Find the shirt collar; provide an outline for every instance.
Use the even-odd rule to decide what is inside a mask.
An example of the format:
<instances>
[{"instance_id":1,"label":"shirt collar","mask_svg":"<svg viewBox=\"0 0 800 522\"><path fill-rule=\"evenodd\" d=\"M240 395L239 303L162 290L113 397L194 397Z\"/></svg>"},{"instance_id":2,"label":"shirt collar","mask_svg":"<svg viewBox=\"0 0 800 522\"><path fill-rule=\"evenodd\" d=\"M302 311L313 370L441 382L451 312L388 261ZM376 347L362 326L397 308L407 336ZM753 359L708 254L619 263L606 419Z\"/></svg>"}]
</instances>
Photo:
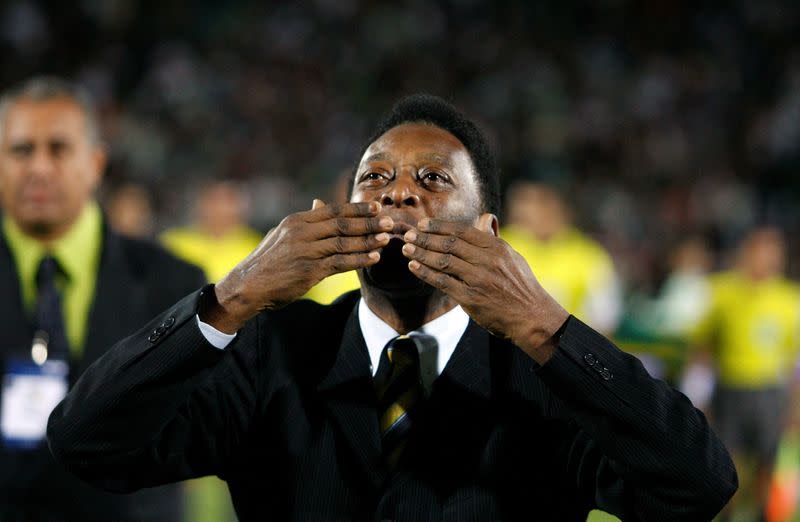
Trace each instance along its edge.
<instances>
[{"instance_id":1,"label":"shirt collar","mask_svg":"<svg viewBox=\"0 0 800 522\"><path fill-rule=\"evenodd\" d=\"M440 375L467 327L469 322L469 316L459 305L451 310L413 331L409 335L416 335L423 334L431 336L436 340L438 347L436 370L436 375ZM387 343L400 334L376 315L366 304L363 298L358 303L358 315L360 327L369 352L373 376L377 370L381 354Z\"/></svg>"},{"instance_id":2,"label":"shirt collar","mask_svg":"<svg viewBox=\"0 0 800 522\"><path fill-rule=\"evenodd\" d=\"M24 281L33 281L41 259L48 254L54 257L69 280L82 277L90 267L95 267L102 236L102 216L98 204L93 201L85 206L77 220L65 235L48 245L26 235L10 217L3 216L3 231L18 268L20 278ZM24 295L25 302L33 301L34 295ZM35 292L35 283L32 287L24 285Z\"/></svg>"}]
</instances>

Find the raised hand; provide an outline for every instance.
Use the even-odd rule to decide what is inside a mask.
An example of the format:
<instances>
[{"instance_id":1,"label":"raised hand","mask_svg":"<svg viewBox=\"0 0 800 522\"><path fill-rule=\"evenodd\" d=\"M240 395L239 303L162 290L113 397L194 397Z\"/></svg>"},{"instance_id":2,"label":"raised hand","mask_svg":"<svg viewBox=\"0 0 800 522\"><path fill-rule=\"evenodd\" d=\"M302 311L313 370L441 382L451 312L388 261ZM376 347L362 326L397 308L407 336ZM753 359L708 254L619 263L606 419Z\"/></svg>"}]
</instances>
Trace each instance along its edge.
<instances>
[{"instance_id":1,"label":"raised hand","mask_svg":"<svg viewBox=\"0 0 800 522\"><path fill-rule=\"evenodd\" d=\"M491 232L493 216L484 213L479 222L480 229L467 223L459 223L427 218L420 221L417 228L408 231L404 236L403 254L410 259L409 270L422 280L445 293L458 302L473 320L496 335L509 339L540 363L546 362L552 354L553 346L548 342L568 317L568 313L542 288L525 260L504 241Z\"/></svg>"},{"instance_id":2,"label":"raised hand","mask_svg":"<svg viewBox=\"0 0 800 522\"><path fill-rule=\"evenodd\" d=\"M280 308L300 298L313 286L324 278L333 274L370 266L378 262L380 258L379 249L388 244L394 223L390 217L376 217L382 206L376 202L327 205L316 199L311 210L290 215L268 233L256 249L221 280L215 287L214 295L201 306L200 318L223 332L233 333L243 326L246 321L263 310Z\"/></svg>"}]
</instances>

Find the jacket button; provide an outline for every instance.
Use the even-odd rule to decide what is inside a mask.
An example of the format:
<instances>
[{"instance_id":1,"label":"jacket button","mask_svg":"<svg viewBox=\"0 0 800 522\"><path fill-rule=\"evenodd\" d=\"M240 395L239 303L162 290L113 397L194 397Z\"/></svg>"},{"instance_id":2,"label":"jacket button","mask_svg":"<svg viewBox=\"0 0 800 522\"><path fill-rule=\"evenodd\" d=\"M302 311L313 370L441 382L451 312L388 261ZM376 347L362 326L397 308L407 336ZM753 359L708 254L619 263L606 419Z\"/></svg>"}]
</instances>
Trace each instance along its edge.
<instances>
[{"instance_id":1,"label":"jacket button","mask_svg":"<svg viewBox=\"0 0 800 522\"><path fill-rule=\"evenodd\" d=\"M166 327L162 324L163 325L159 325L154 331L155 334L159 336L161 336L166 331Z\"/></svg>"},{"instance_id":2,"label":"jacket button","mask_svg":"<svg viewBox=\"0 0 800 522\"><path fill-rule=\"evenodd\" d=\"M593 366L596 362L597 361L594 355L590 353L586 353L588 354L584 355L584 360L588 365Z\"/></svg>"},{"instance_id":3,"label":"jacket button","mask_svg":"<svg viewBox=\"0 0 800 522\"><path fill-rule=\"evenodd\" d=\"M155 330L148 336L147 340L152 343L154 343L160 338L161 334L160 334Z\"/></svg>"},{"instance_id":4,"label":"jacket button","mask_svg":"<svg viewBox=\"0 0 800 522\"><path fill-rule=\"evenodd\" d=\"M164 321L163 326L168 329L169 328L175 323L175 318L174 316L170 316Z\"/></svg>"},{"instance_id":5,"label":"jacket button","mask_svg":"<svg viewBox=\"0 0 800 522\"><path fill-rule=\"evenodd\" d=\"M602 378L607 381L612 379L613 375L608 368L603 368L601 372L600 373L601 378Z\"/></svg>"}]
</instances>

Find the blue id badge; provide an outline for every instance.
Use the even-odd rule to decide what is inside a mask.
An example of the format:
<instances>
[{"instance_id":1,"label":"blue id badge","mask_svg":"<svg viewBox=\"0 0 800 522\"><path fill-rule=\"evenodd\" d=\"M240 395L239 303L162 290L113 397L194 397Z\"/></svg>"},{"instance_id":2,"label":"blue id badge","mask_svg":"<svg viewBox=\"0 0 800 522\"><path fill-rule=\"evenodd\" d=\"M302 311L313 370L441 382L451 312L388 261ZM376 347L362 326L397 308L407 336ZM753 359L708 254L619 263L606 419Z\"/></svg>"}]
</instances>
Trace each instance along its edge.
<instances>
[{"instance_id":1,"label":"blue id badge","mask_svg":"<svg viewBox=\"0 0 800 522\"><path fill-rule=\"evenodd\" d=\"M24 450L37 448L44 441L48 417L57 404L63 399L68 390L68 363L62 360L54 359L35 362L30 359L10 359L6 361L2 382L2 400L0 404L0 430L4 446L8 449Z\"/></svg>"}]
</instances>

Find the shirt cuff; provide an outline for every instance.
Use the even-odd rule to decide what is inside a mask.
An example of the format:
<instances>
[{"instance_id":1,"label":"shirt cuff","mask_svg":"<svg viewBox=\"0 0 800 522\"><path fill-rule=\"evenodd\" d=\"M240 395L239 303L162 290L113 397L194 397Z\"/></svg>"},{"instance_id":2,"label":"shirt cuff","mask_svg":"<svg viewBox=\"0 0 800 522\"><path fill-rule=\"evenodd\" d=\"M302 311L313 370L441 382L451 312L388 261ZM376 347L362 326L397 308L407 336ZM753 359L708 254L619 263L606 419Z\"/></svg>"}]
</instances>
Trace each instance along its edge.
<instances>
[{"instance_id":1,"label":"shirt cuff","mask_svg":"<svg viewBox=\"0 0 800 522\"><path fill-rule=\"evenodd\" d=\"M218 330L209 324L203 322L199 319L199 315L196 314L196 320L201 333L208 342L217 349L225 349L236 336L238 334L227 334Z\"/></svg>"}]
</instances>

